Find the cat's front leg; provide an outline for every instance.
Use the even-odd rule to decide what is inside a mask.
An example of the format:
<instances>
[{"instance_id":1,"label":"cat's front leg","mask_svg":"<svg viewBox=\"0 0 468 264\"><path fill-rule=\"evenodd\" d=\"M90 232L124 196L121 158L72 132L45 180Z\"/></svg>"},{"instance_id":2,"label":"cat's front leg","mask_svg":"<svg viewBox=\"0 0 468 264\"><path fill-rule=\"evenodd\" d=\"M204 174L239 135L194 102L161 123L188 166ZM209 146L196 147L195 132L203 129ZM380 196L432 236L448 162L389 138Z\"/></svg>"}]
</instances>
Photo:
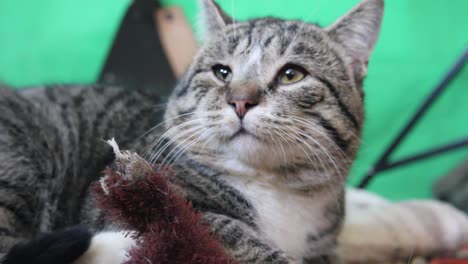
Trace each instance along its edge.
<instances>
[{"instance_id":1,"label":"cat's front leg","mask_svg":"<svg viewBox=\"0 0 468 264\"><path fill-rule=\"evenodd\" d=\"M322 237L320 241L313 240L309 241L309 246L310 250L308 256L303 258L302 264L344 264L344 261L336 242L337 238L336 239L336 234L331 234L328 236Z\"/></svg>"},{"instance_id":2,"label":"cat's front leg","mask_svg":"<svg viewBox=\"0 0 468 264\"><path fill-rule=\"evenodd\" d=\"M304 258L302 263L305 264L344 264L343 260L339 256L339 255L335 253L335 254L319 256L317 257L308 258Z\"/></svg>"},{"instance_id":3,"label":"cat's front leg","mask_svg":"<svg viewBox=\"0 0 468 264\"><path fill-rule=\"evenodd\" d=\"M256 234L254 230L246 224L238 220L225 215L207 212L203 216L203 221L209 224L214 235L218 237L234 259L241 264L293 264L300 263L289 259L283 251L273 247Z\"/></svg>"}]
</instances>

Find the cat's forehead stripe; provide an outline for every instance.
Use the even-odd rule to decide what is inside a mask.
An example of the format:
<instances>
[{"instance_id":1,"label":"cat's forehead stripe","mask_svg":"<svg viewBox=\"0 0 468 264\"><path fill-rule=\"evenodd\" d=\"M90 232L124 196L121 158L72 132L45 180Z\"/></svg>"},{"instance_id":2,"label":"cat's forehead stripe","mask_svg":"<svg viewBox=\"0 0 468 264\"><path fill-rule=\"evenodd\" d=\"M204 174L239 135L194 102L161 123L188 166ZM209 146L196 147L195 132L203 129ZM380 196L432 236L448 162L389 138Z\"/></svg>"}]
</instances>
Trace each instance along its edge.
<instances>
[{"instance_id":1,"label":"cat's forehead stripe","mask_svg":"<svg viewBox=\"0 0 468 264\"><path fill-rule=\"evenodd\" d=\"M261 46L257 44L248 55L248 58L246 62L242 68L242 71L245 75L245 73L250 71L252 68L257 66L260 65L263 51Z\"/></svg>"}]
</instances>

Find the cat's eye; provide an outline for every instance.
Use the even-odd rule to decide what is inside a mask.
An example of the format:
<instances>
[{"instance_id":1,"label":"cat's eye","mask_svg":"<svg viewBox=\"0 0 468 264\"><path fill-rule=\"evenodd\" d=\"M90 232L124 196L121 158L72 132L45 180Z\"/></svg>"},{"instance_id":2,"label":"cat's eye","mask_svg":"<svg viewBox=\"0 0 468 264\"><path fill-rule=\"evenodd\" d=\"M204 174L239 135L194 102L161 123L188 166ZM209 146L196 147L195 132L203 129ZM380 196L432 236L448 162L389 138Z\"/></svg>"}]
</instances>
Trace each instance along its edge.
<instances>
[{"instance_id":1,"label":"cat's eye","mask_svg":"<svg viewBox=\"0 0 468 264\"><path fill-rule=\"evenodd\" d=\"M231 69L227 66L219 64L218 64L214 66L213 65L212 69L215 76L220 80L224 82L228 82L231 81L232 77L232 73Z\"/></svg>"},{"instance_id":2,"label":"cat's eye","mask_svg":"<svg viewBox=\"0 0 468 264\"><path fill-rule=\"evenodd\" d=\"M295 65L290 64L285 66L279 71L279 72L277 76L277 80L279 84L283 84L284 85L296 83L302 80L306 77L307 73L302 67Z\"/></svg>"}]
</instances>

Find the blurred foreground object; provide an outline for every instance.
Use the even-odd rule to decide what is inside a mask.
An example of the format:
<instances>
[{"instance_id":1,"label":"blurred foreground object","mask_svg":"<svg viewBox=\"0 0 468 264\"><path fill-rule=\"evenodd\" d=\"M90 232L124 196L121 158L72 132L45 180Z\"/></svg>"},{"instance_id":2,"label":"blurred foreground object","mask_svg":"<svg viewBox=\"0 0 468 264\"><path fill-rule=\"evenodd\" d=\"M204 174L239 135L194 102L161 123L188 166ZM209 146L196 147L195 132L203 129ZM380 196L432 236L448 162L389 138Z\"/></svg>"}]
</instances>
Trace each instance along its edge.
<instances>
[{"instance_id":1,"label":"blurred foreground object","mask_svg":"<svg viewBox=\"0 0 468 264\"><path fill-rule=\"evenodd\" d=\"M339 239L339 243L342 248L347 264L353 264L398 263L402 261L407 264L412 259L418 257L427 258L441 256L450 256L455 258L457 253L464 245L468 244L468 216L448 204L432 200L411 200L400 202L391 202L377 195L361 190L349 189L347 193L346 218L343 231Z\"/></svg>"},{"instance_id":2,"label":"blurred foreground object","mask_svg":"<svg viewBox=\"0 0 468 264\"><path fill-rule=\"evenodd\" d=\"M134 0L122 21L120 27L99 78L98 82L123 85L131 89L135 87L158 90L162 97L168 97L177 80L190 64L197 49L197 43L189 25L180 9L176 7L162 8L156 0Z\"/></svg>"}]
</instances>

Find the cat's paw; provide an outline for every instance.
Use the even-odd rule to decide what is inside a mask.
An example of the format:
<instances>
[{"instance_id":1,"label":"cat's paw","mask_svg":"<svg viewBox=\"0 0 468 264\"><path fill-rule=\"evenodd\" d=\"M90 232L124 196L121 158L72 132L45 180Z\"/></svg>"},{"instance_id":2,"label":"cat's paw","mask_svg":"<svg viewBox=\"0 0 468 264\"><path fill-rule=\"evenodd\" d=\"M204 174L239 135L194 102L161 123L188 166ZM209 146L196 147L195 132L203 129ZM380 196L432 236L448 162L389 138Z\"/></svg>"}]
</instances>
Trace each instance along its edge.
<instances>
[{"instance_id":1,"label":"cat's paw","mask_svg":"<svg viewBox=\"0 0 468 264\"><path fill-rule=\"evenodd\" d=\"M4 258L2 264L28 264L32 263L39 264L51 264L49 263L66 264L78 259L89 248L92 238L92 234L84 226L77 226L52 233L42 235L35 239L28 242L17 244L10 250Z\"/></svg>"},{"instance_id":2,"label":"cat's paw","mask_svg":"<svg viewBox=\"0 0 468 264\"><path fill-rule=\"evenodd\" d=\"M95 235L92 239L88 250L79 258L72 264L119 264L124 262L129 259L127 254L134 244L134 241L131 236L123 232L103 232Z\"/></svg>"}]
</instances>

